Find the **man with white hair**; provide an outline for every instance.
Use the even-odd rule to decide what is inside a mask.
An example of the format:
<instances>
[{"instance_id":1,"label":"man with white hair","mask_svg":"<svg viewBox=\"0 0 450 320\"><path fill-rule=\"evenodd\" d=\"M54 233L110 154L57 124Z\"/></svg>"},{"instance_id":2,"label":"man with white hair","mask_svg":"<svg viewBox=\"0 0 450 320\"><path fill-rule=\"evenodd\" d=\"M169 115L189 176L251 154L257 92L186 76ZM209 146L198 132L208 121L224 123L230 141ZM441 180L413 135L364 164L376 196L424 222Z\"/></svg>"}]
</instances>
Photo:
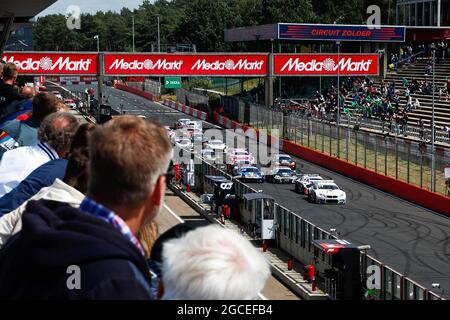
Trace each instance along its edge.
<instances>
[{"instance_id":1,"label":"man with white hair","mask_svg":"<svg viewBox=\"0 0 450 320\"><path fill-rule=\"evenodd\" d=\"M270 269L269 264L262 253L258 252L252 244L241 235L231 230L212 225L204 227L200 227L188 232L180 238L169 240L163 244L162 255L162 287L163 292L162 299L167 300L244 300L255 299L260 291L264 288L266 281L270 275Z\"/></svg>"}]
</instances>

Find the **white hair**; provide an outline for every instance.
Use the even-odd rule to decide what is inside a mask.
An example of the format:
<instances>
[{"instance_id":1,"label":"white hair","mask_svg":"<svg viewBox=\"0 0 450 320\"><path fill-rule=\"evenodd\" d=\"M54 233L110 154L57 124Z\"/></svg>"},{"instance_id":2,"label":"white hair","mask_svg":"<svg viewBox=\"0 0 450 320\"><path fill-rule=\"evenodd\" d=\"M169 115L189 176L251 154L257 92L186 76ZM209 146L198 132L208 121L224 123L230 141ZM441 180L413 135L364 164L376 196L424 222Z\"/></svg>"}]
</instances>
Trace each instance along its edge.
<instances>
[{"instance_id":1,"label":"white hair","mask_svg":"<svg viewBox=\"0 0 450 320\"><path fill-rule=\"evenodd\" d=\"M167 241L163 246L162 253L162 280L164 287L164 294L162 299L195 300L244 300L255 299L264 286L266 281L270 275L270 266L264 255L255 248L251 243L238 233L218 226L207 226L198 228L185 234L183 237Z\"/></svg>"}]
</instances>

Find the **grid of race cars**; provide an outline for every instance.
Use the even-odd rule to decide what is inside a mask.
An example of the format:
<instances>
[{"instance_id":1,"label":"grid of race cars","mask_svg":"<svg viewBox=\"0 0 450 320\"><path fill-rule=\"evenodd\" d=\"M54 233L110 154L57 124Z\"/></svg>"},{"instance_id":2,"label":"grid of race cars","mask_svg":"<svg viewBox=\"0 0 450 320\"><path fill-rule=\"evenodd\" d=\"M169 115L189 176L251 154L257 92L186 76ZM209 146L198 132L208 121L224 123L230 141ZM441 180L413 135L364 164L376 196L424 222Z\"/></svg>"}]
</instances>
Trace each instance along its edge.
<instances>
[{"instance_id":1,"label":"grid of race cars","mask_svg":"<svg viewBox=\"0 0 450 320\"><path fill-rule=\"evenodd\" d=\"M202 145L200 157L205 161L219 165L235 178L247 182L264 183L262 182L275 183L286 183L293 184L296 192L307 196L309 201L319 204L346 204L346 193L332 180L314 173L302 173L298 172L296 162L290 155L284 154L274 154L265 167L258 166L256 159L246 148L231 148L221 139L216 138L212 139L208 139L203 134L202 122L189 119L180 119L171 127L167 126L166 129L174 147L192 152L199 153L194 150L194 145Z\"/></svg>"}]
</instances>

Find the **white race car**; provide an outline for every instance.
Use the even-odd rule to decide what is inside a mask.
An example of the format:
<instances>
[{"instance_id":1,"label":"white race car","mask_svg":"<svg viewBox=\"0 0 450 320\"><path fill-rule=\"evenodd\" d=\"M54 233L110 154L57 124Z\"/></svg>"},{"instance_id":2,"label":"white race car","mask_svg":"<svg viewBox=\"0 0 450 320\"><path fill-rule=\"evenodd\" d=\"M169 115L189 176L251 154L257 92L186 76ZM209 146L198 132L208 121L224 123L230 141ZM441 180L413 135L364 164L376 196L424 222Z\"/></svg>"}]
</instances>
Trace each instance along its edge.
<instances>
[{"instance_id":1,"label":"white race car","mask_svg":"<svg viewBox=\"0 0 450 320\"><path fill-rule=\"evenodd\" d=\"M188 119L182 118L184 119L178 119L176 123L175 124L175 128L181 128L185 126L186 126L186 124L192 120Z\"/></svg>"},{"instance_id":2,"label":"white race car","mask_svg":"<svg viewBox=\"0 0 450 320\"><path fill-rule=\"evenodd\" d=\"M308 197L311 202L317 203L321 203L328 204L326 203L346 204L346 193L337 186L333 180L318 180L312 182L312 186L309 190Z\"/></svg>"},{"instance_id":3,"label":"white race car","mask_svg":"<svg viewBox=\"0 0 450 320\"><path fill-rule=\"evenodd\" d=\"M320 175L316 174L304 174L299 177L299 178L295 180L295 191L301 194L308 194L309 189L312 185L312 181L324 180Z\"/></svg>"},{"instance_id":4,"label":"white race car","mask_svg":"<svg viewBox=\"0 0 450 320\"><path fill-rule=\"evenodd\" d=\"M204 148L207 149L212 149L214 150L223 152L224 151L226 147L225 143L220 140L216 139L212 140L209 140L209 141L205 143Z\"/></svg>"},{"instance_id":5,"label":"white race car","mask_svg":"<svg viewBox=\"0 0 450 320\"><path fill-rule=\"evenodd\" d=\"M217 153L215 150L211 149L203 149L201 152L202 157L205 161L212 162L220 160L222 158Z\"/></svg>"},{"instance_id":6,"label":"white race car","mask_svg":"<svg viewBox=\"0 0 450 320\"><path fill-rule=\"evenodd\" d=\"M175 140L175 146L178 147L182 149L192 149L193 145L191 139L186 137L181 137L176 139Z\"/></svg>"}]
</instances>

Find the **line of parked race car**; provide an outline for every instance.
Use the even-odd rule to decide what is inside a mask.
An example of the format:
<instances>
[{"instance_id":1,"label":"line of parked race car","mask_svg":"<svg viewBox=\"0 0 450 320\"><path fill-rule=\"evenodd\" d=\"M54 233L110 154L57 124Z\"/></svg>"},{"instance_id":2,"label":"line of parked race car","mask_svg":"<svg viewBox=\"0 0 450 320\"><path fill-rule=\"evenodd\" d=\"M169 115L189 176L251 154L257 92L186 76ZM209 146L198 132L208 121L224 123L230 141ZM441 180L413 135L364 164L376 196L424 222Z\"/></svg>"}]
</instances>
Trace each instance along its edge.
<instances>
[{"instance_id":1,"label":"line of parked race car","mask_svg":"<svg viewBox=\"0 0 450 320\"><path fill-rule=\"evenodd\" d=\"M201 156L204 161L219 165L235 178L244 181L261 183L265 182L274 183L285 183L294 184L295 189L298 193L306 195L311 202L318 203L327 203L346 204L346 193L332 180L325 179L318 174L299 174L296 172L297 166L295 161L290 155L284 154L275 154L271 159L267 165L267 169L263 170L256 165L257 162L255 158L248 150L241 148L230 148L220 139L205 140L203 135L202 128L202 122L188 119L179 119L175 124L175 130L169 127L166 127L170 138L174 146L187 150L192 150L196 142L202 144Z\"/></svg>"}]
</instances>

